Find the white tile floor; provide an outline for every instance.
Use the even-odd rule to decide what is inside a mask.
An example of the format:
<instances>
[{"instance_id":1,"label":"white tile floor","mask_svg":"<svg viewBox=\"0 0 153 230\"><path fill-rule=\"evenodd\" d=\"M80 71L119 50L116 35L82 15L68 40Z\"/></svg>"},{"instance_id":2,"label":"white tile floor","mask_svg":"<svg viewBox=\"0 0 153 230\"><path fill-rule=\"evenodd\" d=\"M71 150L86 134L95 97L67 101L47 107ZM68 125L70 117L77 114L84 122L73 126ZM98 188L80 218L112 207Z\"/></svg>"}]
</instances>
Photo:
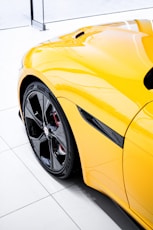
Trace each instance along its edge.
<instances>
[{"instance_id":1,"label":"white tile floor","mask_svg":"<svg viewBox=\"0 0 153 230\"><path fill-rule=\"evenodd\" d=\"M27 27L0 31L0 230L44 230L57 229L75 230L79 229L84 230L113 230L122 229L129 230L139 229L132 220L119 209L112 201L102 194L87 187L83 182L80 176L67 181L63 181L56 179L45 172L36 159L31 149L27 139L23 125L18 116L17 84L18 80L18 70L20 67L23 54L32 46L40 42L89 24L96 24L134 18L152 18L153 10L145 10L95 17L48 24L46 31L41 32L31 27Z\"/></svg>"}]
</instances>

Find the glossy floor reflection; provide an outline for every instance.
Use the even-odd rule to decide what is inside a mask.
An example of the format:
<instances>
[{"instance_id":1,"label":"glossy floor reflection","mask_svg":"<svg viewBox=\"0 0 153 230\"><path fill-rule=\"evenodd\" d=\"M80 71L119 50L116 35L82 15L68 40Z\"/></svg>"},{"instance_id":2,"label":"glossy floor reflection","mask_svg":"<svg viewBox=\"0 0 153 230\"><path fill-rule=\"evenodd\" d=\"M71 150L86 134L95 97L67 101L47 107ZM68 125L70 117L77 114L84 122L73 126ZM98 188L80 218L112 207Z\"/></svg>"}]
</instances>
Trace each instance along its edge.
<instances>
[{"instance_id":1,"label":"glossy floor reflection","mask_svg":"<svg viewBox=\"0 0 153 230\"><path fill-rule=\"evenodd\" d=\"M86 186L83 181L81 175L66 181L58 180L45 172L36 159L32 151L25 133L24 127L18 116L17 83L18 81L18 71L21 66L22 57L27 50L34 45L41 42L78 28L85 25L95 24L135 18L152 18L153 12L150 8L150 10L136 12L95 17L48 24L46 31L42 31L29 27L14 29L0 31L0 68L1 72L0 77L0 229L3 230L37 230L63 229L70 230L98 230L102 229L107 230L119 230L117 229L133 230L140 229L131 218L124 213L117 205L104 195Z\"/></svg>"}]
</instances>

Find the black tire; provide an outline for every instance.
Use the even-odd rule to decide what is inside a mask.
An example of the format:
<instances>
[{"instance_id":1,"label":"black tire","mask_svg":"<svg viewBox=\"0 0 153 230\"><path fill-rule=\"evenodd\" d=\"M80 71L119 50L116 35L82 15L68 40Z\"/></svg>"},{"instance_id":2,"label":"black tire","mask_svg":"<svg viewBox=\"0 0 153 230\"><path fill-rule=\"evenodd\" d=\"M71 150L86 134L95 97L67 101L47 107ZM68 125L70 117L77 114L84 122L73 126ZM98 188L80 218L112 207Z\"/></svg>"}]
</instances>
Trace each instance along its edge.
<instances>
[{"instance_id":1,"label":"black tire","mask_svg":"<svg viewBox=\"0 0 153 230\"><path fill-rule=\"evenodd\" d=\"M71 129L64 113L60 105L57 100L46 86L40 82L34 82L29 84L24 93L22 107L24 120L27 134L31 145L33 149L35 154L43 167L51 174L64 179L69 177L72 173L74 171L77 154L77 150Z\"/></svg>"}]
</instances>

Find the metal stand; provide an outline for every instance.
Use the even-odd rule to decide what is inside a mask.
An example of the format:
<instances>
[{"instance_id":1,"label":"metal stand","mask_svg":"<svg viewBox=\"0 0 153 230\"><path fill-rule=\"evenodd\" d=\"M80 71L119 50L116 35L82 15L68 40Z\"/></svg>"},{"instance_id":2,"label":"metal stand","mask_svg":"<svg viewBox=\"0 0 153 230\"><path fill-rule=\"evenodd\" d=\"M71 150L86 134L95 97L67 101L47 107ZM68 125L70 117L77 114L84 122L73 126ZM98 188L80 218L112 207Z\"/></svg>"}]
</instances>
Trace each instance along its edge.
<instances>
[{"instance_id":1,"label":"metal stand","mask_svg":"<svg viewBox=\"0 0 153 230\"><path fill-rule=\"evenodd\" d=\"M38 0L30 0L30 9L31 13L30 11L31 17L31 25L41 30L46 30L46 26L44 20L44 0L40 0L39 3L41 4L38 4Z\"/></svg>"}]
</instances>

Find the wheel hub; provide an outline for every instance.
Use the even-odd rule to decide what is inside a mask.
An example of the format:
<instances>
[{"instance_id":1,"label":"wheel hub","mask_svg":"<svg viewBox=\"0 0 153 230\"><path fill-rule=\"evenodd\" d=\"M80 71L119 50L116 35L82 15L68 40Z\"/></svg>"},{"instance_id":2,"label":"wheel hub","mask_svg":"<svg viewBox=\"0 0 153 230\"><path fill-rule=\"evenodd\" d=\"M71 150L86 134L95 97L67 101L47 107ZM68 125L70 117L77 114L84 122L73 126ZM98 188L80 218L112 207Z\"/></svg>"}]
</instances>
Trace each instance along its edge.
<instances>
[{"instance_id":1,"label":"wheel hub","mask_svg":"<svg viewBox=\"0 0 153 230\"><path fill-rule=\"evenodd\" d=\"M48 139L49 133L49 131L47 127L45 125L43 129L46 136Z\"/></svg>"}]
</instances>

